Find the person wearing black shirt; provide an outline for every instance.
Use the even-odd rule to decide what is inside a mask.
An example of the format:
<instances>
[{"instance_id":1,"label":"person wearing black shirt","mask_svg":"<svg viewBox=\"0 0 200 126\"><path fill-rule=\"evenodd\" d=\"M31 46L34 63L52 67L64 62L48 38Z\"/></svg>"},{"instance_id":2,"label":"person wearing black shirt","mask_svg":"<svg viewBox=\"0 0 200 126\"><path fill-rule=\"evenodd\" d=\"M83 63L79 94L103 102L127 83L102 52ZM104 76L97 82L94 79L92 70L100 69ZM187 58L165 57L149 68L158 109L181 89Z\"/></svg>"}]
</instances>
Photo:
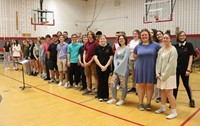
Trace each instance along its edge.
<instances>
[{"instance_id":1,"label":"person wearing black shirt","mask_svg":"<svg viewBox=\"0 0 200 126\"><path fill-rule=\"evenodd\" d=\"M55 34L53 36L53 43L50 44L48 48L48 56L47 54L48 62L48 66L51 72L51 80L49 80L49 83L54 82L58 83L57 82L59 81L55 79L55 71L56 73L56 77L59 78L58 73L57 58L57 52L56 48L57 50L57 45L59 44L58 40L58 36L59 35Z\"/></svg>"},{"instance_id":2,"label":"person wearing black shirt","mask_svg":"<svg viewBox=\"0 0 200 126\"><path fill-rule=\"evenodd\" d=\"M105 101L107 101L109 97L108 79L109 78L110 70L111 72L110 68L111 62L112 64L113 54L112 47L107 44L106 37L105 35L101 35L99 39L99 44L95 49L94 55L94 59L97 65L96 69L99 80L98 78L98 97L100 102Z\"/></svg>"},{"instance_id":3,"label":"person wearing black shirt","mask_svg":"<svg viewBox=\"0 0 200 126\"><path fill-rule=\"evenodd\" d=\"M30 45L28 50L29 52L28 53L28 57L30 64L30 73L27 74L32 75L36 76L36 69L35 58L33 54L33 50L35 46L34 42L32 40L28 40L28 41Z\"/></svg>"},{"instance_id":4,"label":"person wearing black shirt","mask_svg":"<svg viewBox=\"0 0 200 126\"><path fill-rule=\"evenodd\" d=\"M65 31L64 30L63 35L65 39L64 42L65 42L69 45L71 43L71 39L69 38L68 37L68 33L69 32Z\"/></svg>"},{"instance_id":5,"label":"person wearing black shirt","mask_svg":"<svg viewBox=\"0 0 200 126\"><path fill-rule=\"evenodd\" d=\"M177 87L178 88L174 89L174 94L175 98L177 97L179 84L179 77L181 76L183 83L188 95L190 101L189 104L190 107L195 107L195 102L192 97L192 91L190 87L189 80L189 76L191 72L191 68L193 59L193 57L195 54L194 49L192 43L187 42L186 39L186 33L184 31L180 31L177 35L177 44L175 46L177 50L178 54L177 74L176 75Z\"/></svg>"},{"instance_id":6,"label":"person wearing black shirt","mask_svg":"<svg viewBox=\"0 0 200 126\"><path fill-rule=\"evenodd\" d=\"M82 41L84 45L82 47L80 47L79 52L79 62L81 66L80 69L82 84L82 88L80 89L81 91L86 89L87 87L86 78L84 69L83 56L84 50L84 46L89 40L88 41L87 35L83 35L82 39L83 37L83 40Z\"/></svg>"},{"instance_id":7,"label":"person wearing black shirt","mask_svg":"<svg viewBox=\"0 0 200 126\"><path fill-rule=\"evenodd\" d=\"M5 69L10 69L10 63L11 49L10 42L8 41L6 41L4 47L4 63Z\"/></svg>"}]
</instances>

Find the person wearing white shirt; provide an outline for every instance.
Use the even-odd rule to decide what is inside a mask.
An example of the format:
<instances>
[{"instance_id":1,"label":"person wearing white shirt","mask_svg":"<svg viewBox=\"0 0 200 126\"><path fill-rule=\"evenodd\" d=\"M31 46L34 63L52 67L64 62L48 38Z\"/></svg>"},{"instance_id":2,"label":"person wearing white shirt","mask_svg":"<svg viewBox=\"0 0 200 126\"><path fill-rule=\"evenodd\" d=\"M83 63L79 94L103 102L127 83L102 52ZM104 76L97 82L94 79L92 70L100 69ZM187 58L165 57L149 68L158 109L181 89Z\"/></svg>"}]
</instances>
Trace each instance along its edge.
<instances>
[{"instance_id":1,"label":"person wearing white shirt","mask_svg":"<svg viewBox=\"0 0 200 126\"><path fill-rule=\"evenodd\" d=\"M135 62L136 61L133 56L134 49L140 42L140 31L138 30L134 30L133 33L133 40L130 41L129 45L130 49L129 64L129 68L131 72L132 78L134 76L134 72ZM134 83L134 79L132 79L132 88L128 90L128 93L132 93L130 92L135 93L136 91L136 84Z\"/></svg>"},{"instance_id":2,"label":"person wearing white shirt","mask_svg":"<svg viewBox=\"0 0 200 126\"><path fill-rule=\"evenodd\" d=\"M13 40L13 44L12 48L13 54L13 68L14 70L18 70L18 68L16 62L19 62L20 57L21 47L19 43L18 45L18 40Z\"/></svg>"}]
</instances>

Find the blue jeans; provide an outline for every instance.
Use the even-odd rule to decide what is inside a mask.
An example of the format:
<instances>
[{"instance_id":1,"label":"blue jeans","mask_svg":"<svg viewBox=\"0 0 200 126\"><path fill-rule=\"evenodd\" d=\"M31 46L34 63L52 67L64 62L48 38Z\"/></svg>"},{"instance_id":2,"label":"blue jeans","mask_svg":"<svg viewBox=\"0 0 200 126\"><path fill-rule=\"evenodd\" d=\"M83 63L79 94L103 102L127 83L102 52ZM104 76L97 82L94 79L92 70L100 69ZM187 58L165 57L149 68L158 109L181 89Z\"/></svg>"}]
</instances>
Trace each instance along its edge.
<instances>
[{"instance_id":1,"label":"blue jeans","mask_svg":"<svg viewBox=\"0 0 200 126\"><path fill-rule=\"evenodd\" d=\"M10 52L5 52L4 61L4 66L5 68L9 68L10 66Z\"/></svg>"}]
</instances>

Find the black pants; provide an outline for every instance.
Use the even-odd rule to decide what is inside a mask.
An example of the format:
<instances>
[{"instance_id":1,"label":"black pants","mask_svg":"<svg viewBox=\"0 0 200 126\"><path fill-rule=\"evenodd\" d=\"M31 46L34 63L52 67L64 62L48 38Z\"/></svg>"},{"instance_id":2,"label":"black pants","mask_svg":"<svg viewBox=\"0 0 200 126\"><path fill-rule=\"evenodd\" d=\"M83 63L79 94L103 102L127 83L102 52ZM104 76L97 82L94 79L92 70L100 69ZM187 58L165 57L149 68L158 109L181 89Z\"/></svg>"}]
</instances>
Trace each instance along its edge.
<instances>
[{"instance_id":1,"label":"black pants","mask_svg":"<svg viewBox=\"0 0 200 126\"><path fill-rule=\"evenodd\" d=\"M84 68L82 67L80 67L81 77L82 82L82 86L83 88L87 88L86 78Z\"/></svg>"},{"instance_id":2,"label":"black pants","mask_svg":"<svg viewBox=\"0 0 200 126\"><path fill-rule=\"evenodd\" d=\"M70 63L69 72L69 77L70 85L72 86L74 81L73 78L74 75L75 77L75 81L77 86L80 81L80 66L79 68L78 63Z\"/></svg>"},{"instance_id":3,"label":"black pants","mask_svg":"<svg viewBox=\"0 0 200 126\"><path fill-rule=\"evenodd\" d=\"M181 72L177 72L176 76L176 80L177 88L173 90L173 95L174 93L175 99L177 97L180 80L179 82L180 76L181 76L182 81L185 88L187 92L189 99L190 100L192 100L192 94L191 89L189 83L189 76L185 76L185 73L183 72L179 73Z\"/></svg>"},{"instance_id":4,"label":"black pants","mask_svg":"<svg viewBox=\"0 0 200 126\"><path fill-rule=\"evenodd\" d=\"M110 68L109 66L105 72L102 72L100 68L98 66L97 68L97 74L99 79L98 80L98 98L109 98L109 92L108 81L110 72Z\"/></svg>"},{"instance_id":5,"label":"black pants","mask_svg":"<svg viewBox=\"0 0 200 126\"><path fill-rule=\"evenodd\" d=\"M50 76L48 64L47 54L45 57L45 61L46 73L47 79L50 79Z\"/></svg>"}]
</instances>

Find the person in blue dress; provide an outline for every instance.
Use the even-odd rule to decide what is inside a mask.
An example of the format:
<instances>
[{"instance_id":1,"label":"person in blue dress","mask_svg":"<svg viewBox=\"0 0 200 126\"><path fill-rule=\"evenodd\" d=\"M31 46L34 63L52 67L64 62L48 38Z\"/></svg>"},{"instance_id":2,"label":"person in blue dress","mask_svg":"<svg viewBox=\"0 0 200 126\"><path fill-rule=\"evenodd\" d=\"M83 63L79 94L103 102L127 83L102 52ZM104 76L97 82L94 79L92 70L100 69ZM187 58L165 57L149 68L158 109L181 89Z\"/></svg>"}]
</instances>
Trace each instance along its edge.
<instances>
[{"instance_id":1,"label":"person in blue dress","mask_svg":"<svg viewBox=\"0 0 200 126\"><path fill-rule=\"evenodd\" d=\"M151 111L151 102L154 90L154 84L156 84L156 78L155 69L157 54L160 48L159 44L158 44L152 40L150 32L146 29L142 29L141 32L141 43L136 46L134 50L134 58L137 59L136 62L134 79L135 83L138 83L138 88L139 106L139 110L143 111L144 109L144 107L143 100L146 92L147 99L146 110Z\"/></svg>"}]
</instances>

